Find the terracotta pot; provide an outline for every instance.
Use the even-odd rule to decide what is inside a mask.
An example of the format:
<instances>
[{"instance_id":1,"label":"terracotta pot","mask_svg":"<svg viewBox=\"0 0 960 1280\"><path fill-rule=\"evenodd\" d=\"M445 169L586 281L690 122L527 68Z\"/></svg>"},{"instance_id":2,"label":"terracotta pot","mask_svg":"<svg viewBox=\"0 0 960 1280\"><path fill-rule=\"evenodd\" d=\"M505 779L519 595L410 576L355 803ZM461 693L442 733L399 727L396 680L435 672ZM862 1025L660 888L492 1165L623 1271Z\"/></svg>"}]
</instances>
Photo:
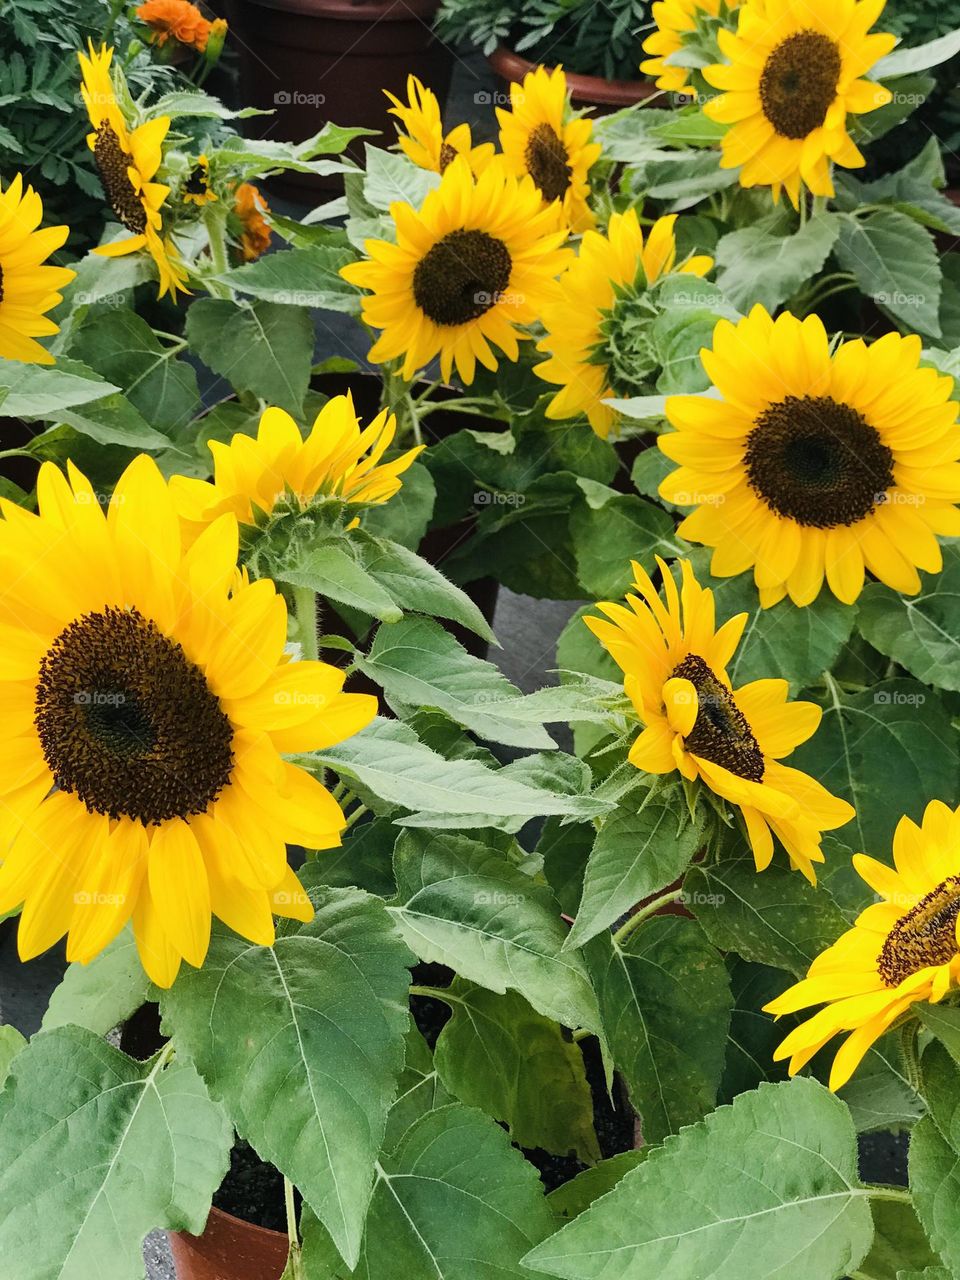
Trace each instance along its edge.
<instances>
[{"instance_id":1,"label":"terracotta pot","mask_svg":"<svg viewBox=\"0 0 960 1280\"><path fill-rule=\"evenodd\" d=\"M213 1207L203 1234L197 1237L184 1232L169 1232L168 1237L178 1280L280 1280L288 1258L288 1236L244 1221Z\"/></svg>"},{"instance_id":2,"label":"terracotta pot","mask_svg":"<svg viewBox=\"0 0 960 1280\"><path fill-rule=\"evenodd\" d=\"M434 36L432 24L440 0L230 0L229 11L234 47L240 54L240 97L244 104L275 112L270 118L254 118L246 124L251 136L300 141L316 133L328 120L344 126L360 126L393 136L384 88L404 98L407 75L415 74L444 101L449 85L453 54ZM325 178L289 173L269 183L272 190L296 199L316 199L343 184L337 175ZM362 139L350 149L354 158L362 159Z\"/></svg>"},{"instance_id":3,"label":"terracotta pot","mask_svg":"<svg viewBox=\"0 0 960 1280\"><path fill-rule=\"evenodd\" d=\"M577 105L599 107L604 114L642 102L661 93L651 80L608 80L604 78L573 73L568 70L566 74L567 84L572 98ZM514 82L521 82L524 76L538 65L501 44L488 58L488 62L503 84L505 92L509 92L509 85Z\"/></svg>"}]
</instances>

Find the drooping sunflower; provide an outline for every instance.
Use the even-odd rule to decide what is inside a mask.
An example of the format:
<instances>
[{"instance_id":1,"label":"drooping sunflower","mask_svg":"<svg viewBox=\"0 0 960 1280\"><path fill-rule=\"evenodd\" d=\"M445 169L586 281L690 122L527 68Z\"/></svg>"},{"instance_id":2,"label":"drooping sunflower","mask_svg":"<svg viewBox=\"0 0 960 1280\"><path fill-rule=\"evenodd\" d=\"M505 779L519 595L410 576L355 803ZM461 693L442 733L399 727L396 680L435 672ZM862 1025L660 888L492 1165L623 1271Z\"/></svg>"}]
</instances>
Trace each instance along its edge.
<instances>
[{"instance_id":1,"label":"drooping sunflower","mask_svg":"<svg viewBox=\"0 0 960 1280\"><path fill-rule=\"evenodd\" d=\"M464 157L475 175L482 171L494 154L494 145L489 143L473 146L470 124L462 123L444 135L440 106L436 95L413 74L407 77L407 103L403 102L388 90L383 91L392 104L388 113L397 117L404 131L398 131L398 141L401 149L412 162L421 168L442 174L453 159L460 154Z\"/></svg>"},{"instance_id":2,"label":"drooping sunflower","mask_svg":"<svg viewBox=\"0 0 960 1280\"><path fill-rule=\"evenodd\" d=\"M212 24L203 15L199 8L187 0L147 0L136 9L136 16L151 29L150 42L162 48L170 39L181 45L192 48L201 53L205 52L209 38Z\"/></svg>"},{"instance_id":3,"label":"drooping sunflower","mask_svg":"<svg viewBox=\"0 0 960 1280\"><path fill-rule=\"evenodd\" d=\"M817 880L813 863L825 861L820 847L823 832L846 824L854 815L854 809L809 776L780 762L815 733L821 718L821 708L810 702L788 702L788 681L763 678L733 690L726 670L741 637L748 614L739 614L716 629L713 592L697 583L689 561L681 561L681 591L666 564L658 558L666 604L642 566L632 563L637 595L628 594L625 605L603 601L596 606L606 617L583 619L624 673L624 688L644 728L630 748L628 760L637 768L658 775L679 771L688 780L700 779L713 792L741 810L758 872L770 865L776 835L793 865L813 884Z\"/></svg>"},{"instance_id":4,"label":"drooping sunflower","mask_svg":"<svg viewBox=\"0 0 960 1280\"><path fill-rule=\"evenodd\" d=\"M640 64L640 70L653 77L659 89L669 92L682 92L690 88L690 68L672 64L669 58L682 50L687 39L696 32L704 14L714 19L737 8L736 0L732 4L726 0L657 0L650 9L657 28L643 43L643 50L652 56Z\"/></svg>"},{"instance_id":5,"label":"drooping sunflower","mask_svg":"<svg viewBox=\"0 0 960 1280\"><path fill-rule=\"evenodd\" d=\"M162 161L162 145L170 126L170 117L156 117L131 130L118 103L110 72L113 50L103 45L98 53L90 42L88 56L78 53L83 79L81 91L93 129L86 139L93 154L107 203L130 236L98 247L95 252L109 257L122 256L146 248L158 270L161 298L168 292L175 298L178 290L185 291L186 270L169 236L164 236L161 210L170 191L169 186L153 181Z\"/></svg>"},{"instance_id":6,"label":"drooping sunflower","mask_svg":"<svg viewBox=\"0 0 960 1280\"><path fill-rule=\"evenodd\" d=\"M612 397L629 397L641 392L643 379L657 364L644 322L652 323L657 315L656 304L650 301L649 288L672 271L703 277L712 267L713 259L705 255L692 256L676 266L675 215L658 218L645 239L635 210L612 214L606 236L592 229L584 233L577 258L560 279L561 299L542 308L542 319L548 333L537 347L551 357L534 368L541 378L562 387L547 408L547 416L560 420L585 413L596 434L606 438L617 421L617 413L605 401Z\"/></svg>"},{"instance_id":7,"label":"drooping sunflower","mask_svg":"<svg viewBox=\"0 0 960 1280\"><path fill-rule=\"evenodd\" d=\"M263 215L264 211L269 212L269 205L257 186L245 182L238 186L234 194L234 214L239 224L239 247L244 261L253 261L264 253L270 245L272 234L270 227Z\"/></svg>"},{"instance_id":8,"label":"drooping sunflower","mask_svg":"<svg viewBox=\"0 0 960 1280\"><path fill-rule=\"evenodd\" d=\"M210 183L209 159L204 153L197 157L196 164L181 188L181 196L185 203L191 203L201 206L209 202L216 202L218 198Z\"/></svg>"},{"instance_id":9,"label":"drooping sunflower","mask_svg":"<svg viewBox=\"0 0 960 1280\"><path fill-rule=\"evenodd\" d=\"M492 345L500 348L511 361L518 357L518 326L532 322L558 293L556 279L573 255L562 245L567 236L554 207L545 207L531 177L517 179L492 165L475 179L464 159L458 156L447 168L437 189L429 193L419 211L400 201L390 206L397 233L397 244L369 239L365 245L369 259L342 267L340 274L350 282L373 292L362 300L364 320L383 332L369 354L374 363L403 357L402 376L408 380L438 355L443 378L449 378L454 363L464 384L472 383L477 361L490 370L498 368Z\"/></svg>"},{"instance_id":10,"label":"drooping sunflower","mask_svg":"<svg viewBox=\"0 0 960 1280\"><path fill-rule=\"evenodd\" d=\"M601 144L591 142L592 123L589 119L572 115L567 100L567 81L562 68L549 69L539 66L527 74L521 84L510 84L511 109L496 108L503 161L511 171L520 176L527 174L533 179L545 203L559 202L570 230L579 233L594 225L595 219L589 207L589 171L601 154Z\"/></svg>"},{"instance_id":11,"label":"drooping sunflower","mask_svg":"<svg viewBox=\"0 0 960 1280\"><path fill-rule=\"evenodd\" d=\"M157 985L169 987L183 959L199 967L207 951L212 913L258 944L273 943L273 913L309 920L312 909L286 859L286 842L322 848L338 845L345 820L335 800L317 780L282 755L325 746L358 732L375 714L375 698L341 693L343 673L323 663L287 661L285 603L269 579L248 583L237 575L238 525L233 515L220 516L188 549L169 489L154 462L142 455L125 470L105 512L89 482L71 465L68 479L50 462L38 479L38 516L0 499L0 715L7 747L0 772L0 911L24 905L18 932L21 958L32 958L67 934L67 959L89 962L131 921L144 968Z\"/></svg>"},{"instance_id":12,"label":"drooping sunflower","mask_svg":"<svg viewBox=\"0 0 960 1280\"><path fill-rule=\"evenodd\" d=\"M908 816L900 819L893 840L894 867L861 853L854 856L856 871L881 899L861 912L853 927L813 961L806 977L764 1007L777 1017L819 1004L826 1006L790 1032L775 1052L776 1060L790 1059L789 1070L793 1076L829 1041L841 1033L848 1033L834 1060L829 1082L831 1089L839 1089L847 1082L873 1043L918 1001L938 1002L960 986L960 944L958 940L958 913L960 909L960 812L937 800L928 804L919 827Z\"/></svg>"},{"instance_id":13,"label":"drooping sunflower","mask_svg":"<svg viewBox=\"0 0 960 1280\"><path fill-rule=\"evenodd\" d=\"M261 418L256 439L238 432L228 444L211 440L215 471L213 483L174 475L170 488L181 516L192 524L207 524L228 511L242 524L253 524L257 512L269 515L280 501L292 500L304 508L318 499L336 499L354 506L383 504L402 487L401 477L424 447L416 445L388 463L379 462L395 437L396 418L384 410L362 430L349 394L330 399L321 410L305 440L292 416L278 407L267 408Z\"/></svg>"},{"instance_id":14,"label":"drooping sunflower","mask_svg":"<svg viewBox=\"0 0 960 1280\"><path fill-rule=\"evenodd\" d=\"M839 5L830 0L751 0L740 9L737 32L719 31L719 45L728 63L703 68L704 79L723 93L702 108L710 119L732 126L722 140L723 168L743 167L738 180L742 186L771 185L775 200L784 188L796 208L802 183L815 195L834 196L830 162L849 168L863 166L864 158L847 131L847 115L868 113L892 100L888 89L863 77L896 43L894 35L868 32L883 10L885 0L851 0Z\"/></svg>"},{"instance_id":15,"label":"drooping sunflower","mask_svg":"<svg viewBox=\"0 0 960 1280\"><path fill-rule=\"evenodd\" d=\"M682 396L668 398L665 413L676 431L659 436L660 449L681 466L661 483L660 495L681 505L698 506L680 525L680 535L715 548L710 571L722 577L752 569L765 608L789 594L795 605L807 605L817 597L825 580L839 600L850 604L861 594L866 570L897 592L914 593L921 587L917 568L937 573L943 565L937 534L960 536L960 436L952 379L920 365L921 338L890 333L868 346L860 339L843 343L832 353L822 322L813 315L802 321L786 312L774 320L759 306L735 325L724 319L716 325L712 349L701 352L704 365L722 398Z\"/></svg>"},{"instance_id":16,"label":"drooping sunflower","mask_svg":"<svg viewBox=\"0 0 960 1280\"><path fill-rule=\"evenodd\" d=\"M40 196L29 185L24 192L22 176L18 173L4 191L0 191L0 358L43 364L53 364L54 358L35 338L57 334L59 326L45 315L63 299L60 290L74 278L75 271L45 264L48 257L63 245L70 233L67 226L41 227L43 208Z\"/></svg>"}]
</instances>

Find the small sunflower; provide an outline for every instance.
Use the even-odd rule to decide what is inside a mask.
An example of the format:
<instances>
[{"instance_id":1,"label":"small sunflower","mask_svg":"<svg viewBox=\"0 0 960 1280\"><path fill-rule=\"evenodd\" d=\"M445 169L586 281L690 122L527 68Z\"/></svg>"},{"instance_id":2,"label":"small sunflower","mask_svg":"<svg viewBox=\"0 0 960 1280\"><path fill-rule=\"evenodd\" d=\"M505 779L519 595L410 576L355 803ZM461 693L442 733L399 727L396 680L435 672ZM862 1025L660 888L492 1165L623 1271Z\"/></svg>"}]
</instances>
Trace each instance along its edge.
<instances>
[{"instance_id":1,"label":"small sunflower","mask_svg":"<svg viewBox=\"0 0 960 1280\"><path fill-rule=\"evenodd\" d=\"M147 0L136 9L136 17L151 29L150 42L162 48L170 39L183 46L190 47L201 53L206 51L212 24L203 15L199 8L186 0Z\"/></svg>"},{"instance_id":2,"label":"small sunflower","mask_svg":"<svg viewBox=\"0 0 960 1280\"><path fill-rule=\"evenodd\" d=\"M375 698L342 693L343 673L323 663L286 660L286 606L270 580L248 583L237 575L238 527L235 517L223 515L185 550L184 532L168 486L153 461L142 455L126 469L105 512L89 482L70 464L69 480L50 462L38 477L38 516L0 499L0 699L6 748L0 773L0 912L24 905L19 927L19 954L29 960L67 935L67 959L89 962L131 921L143 965L158 986L170 987L182 961L202 965L208 945L212 912L254 943L270 946L274 937L273 913L309 920L312 910L286 858L286 842L322 849L338 845L345 818L330 793L306 771L284 760L283 755L338 743L366 725L377 710Z\"/></svg>"},{"instance_id":3,"label":"small sunflower","mask_svg":"<svg viewBox=\"0 0 960 1280\"><path fill-rule=\"evenodd\" d=\"M645 239L634 208L612 216L606 236L590 229L584 234L577 257L559 281L562 298L543 307L542 320L548 332L537 348L551 357L534 368L540 377L563 388L552 400L546 412L549 418L564 419L585 413L596 434L606 438L617 421L617 414L605 401L612 397L629 397L644 391L644 379L657 365L646 327L657 315L656 303L650 299L649 288L672 271L703 277L711 268L714 260L705 255L690 257L676 267L675 214L658 218Z\"/></svg>"},{"instance_id":4,"label":"small sunflower","mask_svg":"<svg viewBox=\"0 0 960 1280\"><path fill-rule=\"evenodd\" d=\"M584 620L625 674L624 687L644 728L631 747L628 758L636 768L658 775L679 771L688 780L700 779L713 792L741 810L758 872L771 864L775 835L786 849L791 865L815 884L814 863L825 860L820 847L823 832L843 825L854 816L854 809L809 776L780 762L817 730L822 710L811 702L788 702L788 681L781 679L762 679L732 690L726 667L738 646L748 614L738 615L716 629L713 592L697 583L689 561L681 561L681 591L664 562L658 558L667 607L641 565L632 564L637 595L627 595L627 605L605 602L596 605L609 621L588 616Z\"/></svg>"},{"instance_id":5,"label":"small sunflower","mask_svg":"<svg viewBox=\"0 0 960 1280\"><path fill-rule=\"evenodd\" d=\"M66 268L45 265L46 259L65 243L70 229L64 225L40 229L44 210L40 196L29 185L24 192L22 176L18 173L4 191L0 191L0 358L51 365L55 359L35 338L56 334L59 327L44 314L63 300L60 290L74 278L75 272Z\"/></svg>"},{"instance_id":6,"label":"small sunflower","mask_svg":"<svg viewBox=\"0 0 960 1280\"><path fill-rule=\"evenodd\" d=\"M263 216L263 212L269 212L269 206L258 187L253 184L245 182L237 186L234 196L234 214L239 223L239 246L244 261L253 261L264 253L270 245L272 234L271 228Z\"/></svg>"},{"instance_id":7,"label":"small sunflower","mask_svg":"<svg viewBox=\"0 0 960 1280\"><path fill-rule=\"evenodd\" d=\"M209 160L205 154L201 154L181 190L182 199L187 203L192 203L201 206L209 202L217 202L218 196L210 185Z\"/></svg>"},{"instance_id":8,"label":"small sunflower","mask_svg":"<svg viewBox=\"0 0 960 1280\"><path fill-rule=\"evenodd\" d=\"M680 53L689 38L696 34L705 17L715 19L730 13L738 5L727 0L657 0L652 6L651 13L657 28L644 42L643 50L652 56L640 64L640 70L655 78L656 87L667 92L690 92L690 68L670 63L671 56Z\"/></svg>"},{"instance_id":9,"label":"small sunflower","mask_svg":"<svg viewBox=\"0 0 960 1280\"><path fill-rule=\"evenodd\" d=\"M153 180L162 161L162 145L171 124L169 117L160 116L130 130L117 100L110 73L113 49L102 46L98 53L90 42L88 56L78 53L83 79L81 92L94 130L86 140L93 154L106 200L114 214L131 236L99 247L94 252L110 257L121 256L146 248L156 264L160 283L160 298L169 292L175 299L178 290L185 291L186 272L169 237L164 238L161 211L171 188Z\"/></svg>"},{"instance_id":10,"label":"small sunflower","mask_svg":"<svg viewBox=\"0 0 960 1280\"><path fill-rule=\"evenodd\" d=\"M703 68L706 82L724 92L703 107L704 113L716 122L732 126L723 138L722 168L743 167L739 179L741 186L770 185L777 200L783 188L797 207L802 183L815 195L832 196L831 162L848 168L862 166L866 161L848 134L847 116L871 111L891 101L891 93L884 87L861 77L897 43L893 34L867 34L883 8L884 0L850 0L840 5L831 0L752 0L740 9L737 32L719 31L719 45L728 63Z\"/></svg>"},{"instance_id":11,"label":"small sunflower","mask_svg":"<svg viewBox=\"0 0 960 1280\"><path fill-rule=\"evenodd\" d=\"M789 594L795 605L808 605L819 595L824 578L837 598L849 605L861 594L866 570L897 592L914 593L921 588L917 568L938 573L943 561L936 534L960 536L960 442L953 380L920 365L921 338L890 333L868 346L860 339L843 343L832 353L822 322L813 315L802 321L785 312L774 321L760 305L735 325L722 319L715 329L712 349L701 352L703 364L722 398L679 396L667 399L666 415L677 431L659 436L660 449L681 466L662 482L659 493L667 500L698 507L680 524L680 535L715 548L711 571L721 577L752 569L765 608Z\"/></svg>"},{"instance_id":12,"label":"small sunflower","mask_svg":"<svg viewBox=\"0 0 960 1280\"><path fill-rule=\"evenodd\" d=\"M463 155L474 174L480 173L494 155L494 147L490 143L473 146L470 124L462 123L445 135L443 129L440 107L435 94L424 86L416 76L410 74L407 79L407 93L408 103L404 103L389 91L383 91L393 105L388 112L399 120L404 132L398 132L398 141L401 149L412 162L421 168L442 174L456 156Z\"/></svg>"},{"instance_id":13,"label":"small sunflower","mask_svg":"<svg viewBox=\"0 0 960 1280\"><path fill-rule=\"evenodd\" d=\"M567 100L566 76L561 67L550 70L541 66L528 73L521 84L510 85L511 108L496 110L500 126L500 142L504 162L515 175L530 175L546 204L559 202L570 230L579 233L594 225L595 219L588 205L589 189L588 173L602 152L600 144L591 142L592 122L588 119L572 115Z\"/></svg>"},{"instance_id":14,"label":"small sunflower","mask_svg":"<svg viewBox=\"0 0 960 1280\"><path fill-rule=\"evenodd\" d=\"M775 1060L790 1059L789 1074L796 1074L831 1038L849 1032L834 1059L829 1082L831 1089L839 1089L848 1081L872 1044L918 1001L936 1003L960 986L960 945L958 941L958 914L960 910L960 812L935 799L927 807L919 827L908 817L901 818L893 838L893 867L860 853L853 858L856 871L880 899L860 913L853 927L813 961L805 978L764 1007L777 1017L822 1003L824 1007L788 1034L775 1053Z\"/></svg>"},{"instance_id":15,"label":"small sunflower","mask_svg":"<svg viewBox=\"0 0 960 1280\"><path fill-rule=\"evenodd\" d=\"M339 273L350 282L373 292L363 299L363 315L368 324L383 331L369 355L375 363L403 357L403 377L408 380L439 354L442 376L449 379L454 363L464 384L472 383L477 360L491 371L498 367L491 345L499 347L512 362L518 355L518 325L531 323L541 315L543 306L558 296L556 277L570 261L570 251L561 247L566 237L555 210L544 206L531 178L516 179L492 165L474 180L466 161L460 156L449 165L436 189L428 194L419 212L406 203L393 203L390 213L396 225L397 243L366 240L367 260L345 266Z\"/></svg>"},{"instance_id":16,"label":"small sunflower","mask_svg":"<svg viewBox=\"0 0 960 1280\"><path fill-rule=\"evenodd\" d=\"M306 440L292 417L281 408L269 407L261 417L256 440L244 434L236 434L228 444L211 440L215 471L213 483L178 476L171 479L171 489L181 516L189 522L207 524L228 511L242 524L254 524L258 513L269 515L278 503L292 499L302 509L318 500L335 499L350 505L381 505L402 488L402 476L424 447L413 447L388 463L379 462L395 437L396 419L384 409L366 429L361 429L349 394L330 399L320 411Z\"/></svg>"}]
</instances>

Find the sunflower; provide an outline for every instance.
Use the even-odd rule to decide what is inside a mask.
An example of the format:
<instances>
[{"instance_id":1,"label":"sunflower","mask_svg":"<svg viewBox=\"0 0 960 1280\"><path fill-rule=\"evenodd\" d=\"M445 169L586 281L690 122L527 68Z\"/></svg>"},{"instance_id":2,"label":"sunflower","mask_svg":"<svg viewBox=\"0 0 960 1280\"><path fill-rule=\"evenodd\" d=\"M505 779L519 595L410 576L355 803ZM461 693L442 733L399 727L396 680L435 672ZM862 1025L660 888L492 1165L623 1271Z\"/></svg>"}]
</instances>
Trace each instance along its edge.
<instances>
[{"instance_id":1,"label":"sunflower","mask_svg":"<svg viewBox=\"0 0 960 1280\"><path fill-rule=\"evenodd\" d=\"M281 408L269 407L261 417L256 440L244 434L235 434L229 444L211 440L215 471L213 484L175 475L170 486L181 516L192 524L207 524L228 511L242 524L254 524L258 512L269 515L279 502L292 499L301 509L318 500L335 499L350 505L380 505L397 493L403 484L400 478L424 447L413 447L386 464L379 461L395 437L395 417L384 410L362 431L349 394L330 399L320 411L306 440L292 417Z\"/></svg>"},{"instance_id":2,"label":"sunflower","mask_svg":"<svg viewBox=\"0 0 960 1280\"><path fill-rule=\"evenodd\" d=\"M770 185L777 200L783 187L797 207L802 183L815 195L834 196L830 162L846 167L861 167L866 161L846 130L848 114L864 114L890 102L892 94L884 87L861 77L897 43L894 35L867 32L883 9L884 0L850 0L840 5L833 0L752 0L740 9L737 33L721 30L718 34L720 49L729 62L704 68L706 82L725 92L703 106L704 113L716 122L732 126L722 140L722 168L743 167L739 179L741 186Z\"/></svg>"},{"instance_id":3,"label":"sunflower","mask_svg":"<svg viewBox=\"0 0 960 1280\"><path fill-rule=\"evenodd\" d=\"M703 277L714 264L709 256L692 256L676 267L675 214L658 218L645 239L634 208L622 214L612 214L606 236L590 229L584 234L578 256L560 280L561 299L542 308L542 318L548 334L537 346L551 357L534 368L542 378L563 388L552 400L546 412L549 418L562 419L585 413L596 434L606 438L617 420L617 414L605 401L611 397L629 397L643 392L645 377L657 367L647 327L658 314L648 292L650 287L672 271Z\"/></svg>"},{"instance_id":4,"label":"sunflower","mask_svg":"<svg viewBox=\"0 0 960 1280\"><path fill-rule=\"evenodd\" d=\"M269 206L258 187L253 184L244 182L237 187L234 196L234 214L240 224L239 245L244 261L253 261L264 253L270 245L272 234L271 228L263 216L263 212L269 212Z\"/></svg>"},{"instance_id":5,"label":"sunflower","mask_svg":"<svg viewBox=\"0 0 960 1280\"><path fill-rule=\"evenodd\" d=\"M191 47L201 53L205 52L209 38L212 24L203 15L198 7L187 0L147 0L136 11L136 16L151 29L150 41L161 48L170 40L187 47Z\"/></svg>"},{"instance_id":6,"label":"sunflower","mask_svg":"<svg viewBox=\"0 0 960 1280\"><path fill-rule=\"evenodd\" d=\"M936 1003L960 986L960 946L958 942L958 912L960 908L960 809L952 810L937 799L928 804L919 827L908 816L900 819L893 840L894 867L860 853L853 860L857 872L880 899L861 913L852 928L813 961L806 977L764 1008L779 1017L820 1003L826 1006L793 1030L776 1050L775 1060L790 1059L789 1072L794 1075L830 1040L842 1032L849 1033L836 1055L830 1077L830 1089L839 1089L847 1082L872 1044L917 1001Z\"/></svg>"},{"instance_id":7,"label":"sunflower","mask_svg":"<svg viewBox=\"0 0 960 1280\"><path fill-rule=\"evenodd\" d=\"M701 359L722 398L682 396L668 398L665 413L677 432L659 436L660 449L681 466L664 480L659 491L667 500L698 507L680 525L681 536L716 548L710 571L719 576L736 575L752 566L762 605L770 606L788 594L797 606L812 603L825 579L839 600L852 604L863 589L865 569L897 592L914 593L921 587L917 568L937 573L943 565L937 534L960 535L960 436L952 379L920 365L921 338L890 333L868 346L860 339L843 343L832 353L823 324L813 315L802 321L785 312L774 321L760 305L735 325L722 319Z\"/></svg>"},{"instance_id":8,"label":"sunflower","mask_svg":"<svg viewBox=\"0 0 960 1280\"><path fill-rule=\"evenodd\" d=\"M170 118L162 115L130 130L118 103L109 71L114 50L103 45L98 53L90 42L88 56L78 53L83 79L81 92L94 130L86 138L95 160L106 200L114 214L131 236L99 247L94 252L110 257L121 256L146 248L157 266L161 298L168 292L175 298L178 290L185 291L186 270L178 256L169 237L163 238L161 209L170 190L169 186L152 181L162 161L162 145L170 126Z\"/></svg>"},{"instance_id":9,"label":"sunflower","mask_svg":"<svg viewBox=\"0 0 960 1280\"><path fill-rule=\"evenodd\" d=\"M210 187L209 160L205 154L201 154L183 186L181 192L182 198L185 203L191 203L201 206L206 203L217 201L218 197L215 191Z\"/></svg>"},{"instance_id":10,"label":"sunflower","mask_svg":"<svg viewBox=\"0 0 960 1280\"><path fill-rule=\"evenodd\" d=\"M397 117L405 132L398 132L398 140L401 150L418 167L442 174L456 156L463 155L474 174L481 172L493 156L494 148L490 143L473 146L470 124L462 123L445 135L443 129L440 107L435 94L424 86L415 75L407 75L407 104L387 90L383 91L393 105L388 113Z\"/></svg>"},{"instance_id":11,"label":"sunflower","mask_svg":"<svg viewBox=\"0 0 960 1280\"><path fill-rule=\"evenodd\" d=\"M555 277L565 268L572 254L561 247L566 237L555 210L544 206L531 178L516 179L494 165L474 179L463 156L449 164L437 189L428 194L419 212L406 203L393 203L390 211L397 230L397 244L369 239L364 246L370 259L342 267L340 274L350 282L373 291L363 299L363 315L368 324L383 331L369 355L377 363L403 356L403 377L408 379L439 354L442 376L449 379L454 362L464 384L472 383L477 361L490 370L498 368L491 344L500 348L511 361L518 358L518 326L536 320L546 303L559 296Z\"/></svg>"},{"instance_id":12,"label":"sunflower","mask_svg":"<svg viewBox=\"0 0 960 1280\"><path fill-rule=\"evenodd\" d=\"M170 491L153 461L141 455L126 469L105 512L89 482L69 463L69 481L49 462L38 476L38 516L0 499L0 696L6 745L0 777L1 912L22 905L18 950L26 961L67 935L67 959L89 962L131 921L142 961L152 981L165 988L174 981L182 958L199 967L207 951L212 912L254 943L270 945L274 937L273 913L309 920L312 909L286 859L285 842L323 848L339 845L345 818L327 789L281 754L325 747L359 731L376 712L375 698L341 693L343 673L322 663L286 660L286 606L270 580L249 583L237 576L238 525L230 514L217 519L187 550Z\"/></svg>"},{"instance_id":13,"label":"sunflower","mask_svg":"<svg viewBox=\"0 0 960 1280\"><path fill-rule=\"evenodd\" d=\"M511 110L497 108L496 112L500 125L500 143L505 164L516 175L530 175L546 204L560 201L567 224L573 232L580 232L594 225L595 219L588 205L589 187L588 172L601 154L601 144L590 142L593 122L582 117L572 116L568 107L566 76L561 68L550 69L540 66L528 73L521 84L510 84Z\"/></svg>"},{"instance_id":14,"label":"sunflower","mask_svg":"<svg viewBox=\"0 0 960 1280\"><path fill-rule=\"evenodd\" d=\"M75 271L45 264L47 258L65 243L70 229L64 225L41 229L43 211L41 197L29 185L24 192L22 176L18 173L5 190L0 192L0 358L52 365L54 358L35 338L58 333L58 325L44 315L62 300L60 290L74 278Z\"/></svg>"},{"instance_id":15,"label":"sunflower","mask_svg":"<svg viewBox=\"0 0 960 1280\"><path fill-rule=\"evenodd\" d=\"M761 679L733 691L726 670L740 640L748 614L739 614L716 629L713 592L697 583L689 561L681 561L681 591L664 562L658 558L667 607L647 574L637 562L632 565L638 595L627 595L627 605L605 602L596 605L609 621L588 616L584 620L625 674L624 687L644 728L631 747L628 759L637 768L658 776L678 771L689 780L700 779L713 792L741 810L758 872L771 864L775 834L788 854L791 865L815 884L814 863L824 861L820 846L823 831L842 826L854 816L854 809L805 774L779 762L816 732L822 711L815 703L787 701L789 683L782 679Z\"/></svg>"},{"instance_id":16,"label":"sunflower","mask_svg":"<svg viewBox=\"0 0 960 1280\"><path fill-rule=\"evenodd\" d=\"M643 43L643 50L652 56L640 64L640 70L654 77L658 88L668 92L690 92L690 68L670 63L670 56L680 53L689 37L695 34L704 16L715 19L737 7L735 3L731 4L724 0L658 0L652 6L651 13L657 28Z\"/></svg>"}]
</instances>

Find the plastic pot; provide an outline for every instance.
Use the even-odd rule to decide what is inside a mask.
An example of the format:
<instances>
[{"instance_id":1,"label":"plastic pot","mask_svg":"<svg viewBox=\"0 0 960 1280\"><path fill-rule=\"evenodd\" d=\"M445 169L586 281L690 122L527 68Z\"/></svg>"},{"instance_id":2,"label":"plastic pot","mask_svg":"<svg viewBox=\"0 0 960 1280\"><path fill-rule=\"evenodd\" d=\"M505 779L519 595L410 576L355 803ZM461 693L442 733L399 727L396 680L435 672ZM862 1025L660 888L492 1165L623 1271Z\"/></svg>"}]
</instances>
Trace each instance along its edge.
<instances>
[{"instance_id":1,"label":"plastic pot","mask_svg":"<svg viewBox=\"0 0 960 1280\"><path fill-rule=\"evenodd\" d=\"M566 70L567 86L575 105L599 108L605 114L642 102L660 93L653 81L645 79L631 80L609 80L604 78L573 73ZM488 58L488 62L508 93L510 83L522 81L524 76L538 65L501 44Z\"/></svg>"},{"instance_id":2,"label":"plastic pot","mask_svg":"<svg viewBox=\"0 0 960 1280\"><path fill-rule=\"evenodd\" d=\"M287 1262L289 1242L285 1234L243 1221L214 1207L210 1212L205 1230L199 1237L185 1232L169 1232L168 1237L178 1280L280 1280Z\"/></svg>"}]
</instances>

